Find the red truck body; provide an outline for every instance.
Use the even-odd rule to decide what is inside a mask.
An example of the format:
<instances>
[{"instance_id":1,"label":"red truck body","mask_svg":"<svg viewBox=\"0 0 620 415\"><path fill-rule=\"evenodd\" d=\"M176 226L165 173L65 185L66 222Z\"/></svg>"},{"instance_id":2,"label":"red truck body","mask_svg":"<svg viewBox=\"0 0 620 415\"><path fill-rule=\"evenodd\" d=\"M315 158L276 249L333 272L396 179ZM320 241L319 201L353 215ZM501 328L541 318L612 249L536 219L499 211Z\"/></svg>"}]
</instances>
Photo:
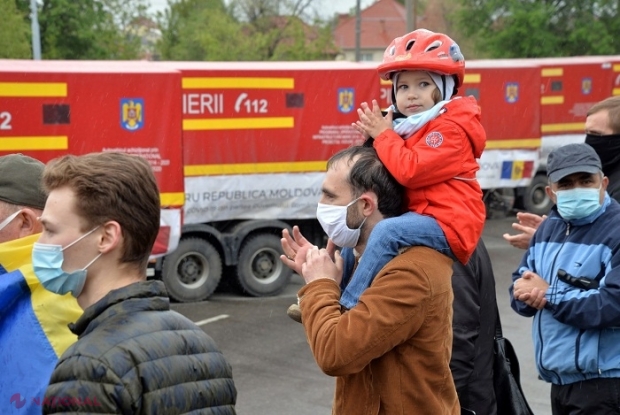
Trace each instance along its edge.
<instances>
[{"instance_id":1,"label":"red truck body","mask_svg":"<svg viewBox=\"0 0 620 415\"><path fill-rule=\"evenodd\" d=\"M562 145L585 141L585 122L587 113L591 106L600 101L611 96L620 94L620 56L588 56L581 57L524 59L519 61L531 63L539 67L541 80L540 105L541 154L539 166L529 186L520 189L521 206L529 211L540 214L547 213L553 204L544 191L547 184L546 171L546 162L548 154L554 149Z\"/></svg>"},{"instance_id":2,"label":"red truck body","mask_svg":"<svg viewBox=\"0 0 620 415\"><path fill-rule=\"evenodd\" d=\"M80 154L105 151L120 151L145 157L152 165L161 191L162 211L162 227L153 254L162 255L176 249L180 232L181 212L184 201L184 180L182 167L180 91L180 73L163 68L147 66L138 62L30 61L5 60L0 62L0 155L18 152L26 154L45 162L64 154Z\"/></svg>"},{"instance_id":3,"label":"red truck body","mask_svg":"<svg viewBox=\"0 0 620 415\"><path fill-rule=\"evenodd\" d=\"M0 155L15 152L26 153L45 162L65 153L80 154L99 151L121 151L143 156L152 163L162 194L162 230L154 251L156 274L162 277L172 298L182 301L195 301L208 298L224 275L251 296L272 295L281 291L288 282L292 272L279 261L281 229L297 224L311 241L320 245L325 236L314 216L328 157L338 151L364 140L350 125L358 119L356 111L361 102L377 99L383 109L390 105L392 84L379 79L375 63L328 62L138 62L22 61L0 60ZM544 194L545 176L540 174L541 150L552 136L563 142L582 137L585 114L590 105L612 94L620 95L620 55L610 57L467 61L465 80L458 94L475 96L481 108L481 119L487 133L487 145L479 164L478 179L487 196L501 190L502 206L512 206L515 195L528 210L549 209Z\"/></svg>"}]
</instances>

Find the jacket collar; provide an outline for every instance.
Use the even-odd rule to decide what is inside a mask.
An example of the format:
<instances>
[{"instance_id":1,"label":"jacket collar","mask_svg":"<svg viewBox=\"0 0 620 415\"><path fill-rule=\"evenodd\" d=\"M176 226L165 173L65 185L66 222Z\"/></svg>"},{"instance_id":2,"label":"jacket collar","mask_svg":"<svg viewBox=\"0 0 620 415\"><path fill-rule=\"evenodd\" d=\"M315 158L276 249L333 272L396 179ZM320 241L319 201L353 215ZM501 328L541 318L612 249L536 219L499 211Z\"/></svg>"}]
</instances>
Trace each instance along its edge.
<instances>
[{"instance_id":1,"label":"jacket collar","mask_svg":"<svg viewBox=\"0 0 620 415\"><path fill-rule=\"evenodd\" d=\"M121 288L111 291L105 296L97 302L86 309L81 317L75 323L69 324L69 329L80 338L85 335L96 329L98 325L108 318L121 313L128 313L140 311L165 311L170 309L170 304L167 292L162 281L155 280L137 282Z\"/></svg>"}]
</instances>

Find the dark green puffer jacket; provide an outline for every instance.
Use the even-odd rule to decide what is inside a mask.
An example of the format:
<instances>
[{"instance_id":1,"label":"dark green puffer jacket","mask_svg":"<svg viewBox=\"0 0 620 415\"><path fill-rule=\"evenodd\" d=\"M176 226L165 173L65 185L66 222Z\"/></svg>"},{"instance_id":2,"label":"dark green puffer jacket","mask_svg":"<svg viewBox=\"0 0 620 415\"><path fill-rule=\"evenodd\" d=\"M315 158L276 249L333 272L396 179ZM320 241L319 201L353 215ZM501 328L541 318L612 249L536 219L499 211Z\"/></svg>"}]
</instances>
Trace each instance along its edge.
<instances>
[{"instance_id":1,"label":"dark green puffer jacket","mask_svg":"<svg viewBox=\"0 0 620 415\"><path fill-rule=\"evenodd\" d=\"M78 335L78 340L61 357L52 375L44 403L44 413L86 413L167 415L180 414L235 415L236 390L232 377L232 370L213 340L191 321L170 309L169 300L162 281L143 281L115 290L87 309L76 323L70 325L71 331Z\"/></svg>"}]
</instances>

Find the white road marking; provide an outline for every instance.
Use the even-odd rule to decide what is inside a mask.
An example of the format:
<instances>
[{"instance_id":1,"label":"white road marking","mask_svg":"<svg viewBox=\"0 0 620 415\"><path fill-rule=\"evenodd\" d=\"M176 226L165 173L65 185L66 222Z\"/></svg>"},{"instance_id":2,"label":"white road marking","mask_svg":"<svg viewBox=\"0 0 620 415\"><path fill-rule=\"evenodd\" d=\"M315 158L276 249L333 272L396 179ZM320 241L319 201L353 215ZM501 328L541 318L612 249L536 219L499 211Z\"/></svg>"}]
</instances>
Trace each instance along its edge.
<instances>
[{"instance_id":1,"label":"white road marking","mask_svg":"<svg viewBox=\"0 0 620 415\"><path fill-rule=\"evenodd\" d=\"M196 322L194 323L199 326L205 325L209 323L224 319L228 318L230 316L226 314L222 314L222 315L217 316L207 319Z\"/></svg>"}]
</instances>

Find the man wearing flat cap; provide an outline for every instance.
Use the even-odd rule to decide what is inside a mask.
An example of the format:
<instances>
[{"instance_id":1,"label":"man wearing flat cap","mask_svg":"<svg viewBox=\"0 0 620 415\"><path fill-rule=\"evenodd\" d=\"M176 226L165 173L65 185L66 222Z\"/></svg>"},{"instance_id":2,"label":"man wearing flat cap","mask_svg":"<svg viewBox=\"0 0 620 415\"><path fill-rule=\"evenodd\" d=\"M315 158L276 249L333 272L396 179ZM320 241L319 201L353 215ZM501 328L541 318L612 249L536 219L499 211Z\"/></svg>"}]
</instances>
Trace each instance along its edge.
<instances>
[{"instance_id":1,"label":"man wearing flat cap","mask_svg":"<svg viewBox=\"0 0 620 415\"><path fill-rule=\"evenodd\" d=\"M584 143L563 146L551 152L548 158L548 194L555 204L546 220L540 224L517 270L513 274L513 283L510 290L512 308L521 315L534 318L532 330L537 368L542 379L551 383L551 405L553 414L620 414L620 296L620 206L607 192L608 178L603 175L601 160L592 147Z\"/></svg>"},{"instance_id":2,"label":"man wearing flat cap","mask_svg":"<svg viewBox=\"0 0 620 415\"><path fill-rule=\"evenodd\" d=\"M34 274L31 262L32 248L38 238L42 228L38 220L46 201L46 196L41 190L41 181L44 164L37 160L21 154L12 154L0 157L0 356L1 360L0 385L0 413L5 414L41 414L42 402L49 379L60 355L76 340L76 336L68 329L67 324L76 321L82 312L75 299L69 294L60 296L45 289Z\"/></svg>"},{"instance_id":3,"label":"man wearing flat cap","mask_svg":"<svg viewBox=\"0 0 620 415\"><path fill-rule=\"evenodd\" d=\"M46 197L40 186L41 176L44 165L40 161L21 154L11 154L0 158L0 243L32 235L41 231L41 227L37 220L45 205Z\"/></svg>"}]
</instances>

